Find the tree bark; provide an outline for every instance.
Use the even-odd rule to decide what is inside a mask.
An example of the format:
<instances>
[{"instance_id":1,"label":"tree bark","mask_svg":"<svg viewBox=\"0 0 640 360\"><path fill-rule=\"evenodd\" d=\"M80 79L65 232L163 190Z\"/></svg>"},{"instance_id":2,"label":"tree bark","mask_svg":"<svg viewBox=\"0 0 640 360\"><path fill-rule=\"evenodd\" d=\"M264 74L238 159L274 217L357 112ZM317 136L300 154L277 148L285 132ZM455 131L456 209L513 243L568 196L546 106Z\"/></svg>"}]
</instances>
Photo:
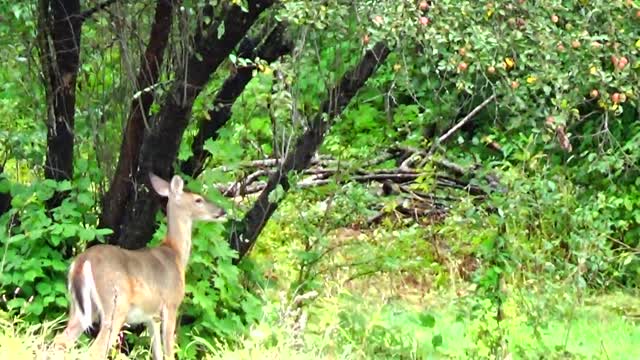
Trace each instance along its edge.
<instances>
[{"instance_id":1,"label":"tree bark","mask_svg":"<svg viewBox=\"0 0 640 360\"><path fill-rule=\"evenodd\" d=\"M180 165L182 172L195 178L200 175L210 154L204 150L204 144L208 139L215 140L219 129L223 127L231 117L233 105L253 76L254 66L247 66L239 69L225 80L222 87L216 96L213 108L207 113L210 120L204 119L199 119L198 131L192 143L192 156ZM263 43L257 50L250 45L253 41L246 39L240 46L239 57L252 58L258 57L268 62L272 62L291 51L291 45L285 39L284 35L285 25L279 23L271 32Z\"/></svg>"},{"instance_id":2,"label":"tree bark","mask_svg":"<svg viewBox=\"0 0 640 360\"><path fill-rule=\"evenodd\" d=\"M0 217L11 209L11 204L12 198L10 192L0 192ZM0 181L2 181L4 177L5 179L4 170L4 164L0 164Z\"/></svg>"},{"instance_id":3,"label":"tree bark","mask_svg":"<svg viewBox=\"0 0 640 360\"><path fill-rule=\"evenodd\" d=\"M99 227L111 228L114 232L109 238L109 242L114 243L121 231L122 219L134 188L133 178L135 178L145 126L148 122L150 109L154 101L154 94L148 88L157 83L162 65L172 23L174 5L180 2L173 0L158 0L156 6L154 20L151 28L149 40L144 53L141 58L138 73L136 79L136 88L140 96L132 100L124 132L118 161L111 185L103 200L102 212L99 223Z\"/></svg>"},{"instance_id":4,"label":"tree bark","mask_svg":"<svg viewBox=\"0 0 640 360\"><path fill-rule=\"evenodd\" d=\"M308 167L313 156L324 139L326 132L333 123L335 119L344 109L359 90L374 72L380 63L384 62L389 53L387 46L382 43L377 43L371 50L367 51L355 68L345 73L338 84L328 92L326 100L322 103L321 110L312 120L309 127L297 140L294 148L285 155L285 159L274 173L269 177L266 186L252 207L245 215L242 221L232 224L232 231L229 241L231 247L237 251L239 255L236 262L246 255L255 242L259 234L276 209L281 199L271 202L269 198L270 193L280 184L285 193L290 187L288 176L288 171L301 171Z\"/></svg>"},{"instance_id":5,"label":"tree bark","mask_svg":"<svg viewBox=\"0 0 640 360\"><path fill-rule=\"evenodd\" d=\"M47 121L47 151L45 165L45 178L59 181L72 179L73 174L74 122L75 119L76 81L79 66L79 56L82 20L79 0L59 0L53 1L41 0L39 4L40 10L39 34L41 58L48 102ZM45 204L49 210L61 204L66 194L58 192Z\"/></svg>"},{"instance_id":6,"label":"tree bark","mask_svg":"<svg viewBox=\"0 0 640 360\"><path fill-rule=\"evenodd\" d=\"M184 69L179 69L175 76L176 80L164 100L157 118L145 132L138 163L138 172L135 177L134 200L129 204L120 236L117 243L124 248L137 249L146 245L156 228L155 217L159 204L158 198L149 191L149 172L153 172L164 178L169 178L172 174L172 166L175 161L180 142L189 119L194 100L209 80L212 74L244 36L260 14L272 4L273 0L250 1L248 11L244 11L238 6L232 6L224 17L224 33L218 37L219 24L215 22L203 29L195 38L194 51L190 56Z\"/></svg>"}]
</instances>

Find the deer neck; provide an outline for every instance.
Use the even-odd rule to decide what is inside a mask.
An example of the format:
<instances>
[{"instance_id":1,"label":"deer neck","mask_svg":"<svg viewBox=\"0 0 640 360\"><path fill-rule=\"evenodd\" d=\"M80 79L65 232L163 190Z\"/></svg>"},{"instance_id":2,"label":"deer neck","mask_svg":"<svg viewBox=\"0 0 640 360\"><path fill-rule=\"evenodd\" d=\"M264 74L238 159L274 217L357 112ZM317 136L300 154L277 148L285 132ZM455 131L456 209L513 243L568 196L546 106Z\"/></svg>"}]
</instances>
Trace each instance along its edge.
<instances>
[{"instance_id":1,"label":"deer neck","mask_svg":"<svg viewBox=\"0 0 640 360\"><path fill-rule=\"evenodd\" d=\"M180 262L184 268L186 267L190 254L192 242L192 220L188 215L182 214L179 210L169 206L167 210L168 225L167 232L167 237L165 240L165 244L172 248L176 252Z\"/></svg>"}]
</instances>

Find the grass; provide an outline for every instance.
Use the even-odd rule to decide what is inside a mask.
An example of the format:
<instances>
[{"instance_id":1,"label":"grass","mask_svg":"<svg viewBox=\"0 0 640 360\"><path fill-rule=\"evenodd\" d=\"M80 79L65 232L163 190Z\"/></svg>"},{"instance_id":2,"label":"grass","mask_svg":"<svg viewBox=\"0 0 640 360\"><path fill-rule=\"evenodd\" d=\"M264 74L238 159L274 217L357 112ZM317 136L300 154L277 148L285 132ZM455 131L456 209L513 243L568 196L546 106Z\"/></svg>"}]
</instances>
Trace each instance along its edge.
<instances>
[{"instance_id":1,"label":"grass","mask_svg":"<svg viewBox=\"0 0 640 360\"><path fill-rule=\"evenodd\" d=\"M264 321L253 326L250 334L238 345L220 345L209 339L194 338L192 343L183 346L202 346L208 350L207 359L440 359L484 358L488 356L482 349L483 339L476 335L489 326L479 317L470 317L468 308L453 297L446 301L443 295L438 303L431 301L421 310L401 299L394 300L365 298L344 292L330 297L320 297L305 308L308 319L302 326L299 322L300 316L282 317L281 304L271 303ZM637 296L621 293L592 296L585 303L564 316L554 315L535 331L525 315L515 304L505 304L505 319L500 325L509 349L501 355L515 359L640 359L640 328L636 322L640 301ZM17 318L8 319L0 320L0 359L29 359L62 358L62 354L53 352L49 347L50 339L61 324L52 322L36 325L23 323ZM148 358L148 349L140 349L129 358ZM78 347L67 358L81 358L82 347ZM433 345L434 337L441 338L443 342L435 349Z\"/></svg>"}]
</instances>

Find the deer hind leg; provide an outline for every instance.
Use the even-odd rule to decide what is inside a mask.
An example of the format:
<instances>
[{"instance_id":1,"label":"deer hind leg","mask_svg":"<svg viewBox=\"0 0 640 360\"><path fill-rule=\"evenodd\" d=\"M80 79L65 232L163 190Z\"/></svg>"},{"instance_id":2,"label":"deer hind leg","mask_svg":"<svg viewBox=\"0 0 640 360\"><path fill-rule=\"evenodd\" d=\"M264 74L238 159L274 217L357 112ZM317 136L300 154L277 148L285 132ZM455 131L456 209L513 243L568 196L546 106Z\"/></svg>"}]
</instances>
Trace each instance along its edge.
<instances>
[{"instance_id":1,"label":"deer hind leg","mask_svg":"<svg viewBox=\"0 0 640 360\"><path fill-rule=\"evenodd\" d=\"M174 339L176 324L177 310L177 306L169 305L165 305L162 311L162 333L164 348L164 355L165 359L174 360Z\"/></svg>"},{"instance_id":2,"label":"deer hind leg","mask_svg":"<svg viewBox=\"0 0 640 360\"><path fill-rule=\"evenodd\" d=\"M81 316L77 310L76 305L72 302L70 314L68 322L63 332L57 335L54 340L54 346L61 349L65 350L72 346L85 329L84 328L81 321Z\"/></svg>"},{"instance_id":3,"label":"deer hind leg","mask_svg":"<svg viewBox=\"0 0 640 360\"><path fill-rule=\"evenodd\" d=\"M99 332L95 340L89 350L91 359L105 359L109 351L115 342L126 320L129 309L128 299L120 296L114 287L109 297L105 297L101 299L100 319L100 327Z\"/></svg>"}]
</instances>

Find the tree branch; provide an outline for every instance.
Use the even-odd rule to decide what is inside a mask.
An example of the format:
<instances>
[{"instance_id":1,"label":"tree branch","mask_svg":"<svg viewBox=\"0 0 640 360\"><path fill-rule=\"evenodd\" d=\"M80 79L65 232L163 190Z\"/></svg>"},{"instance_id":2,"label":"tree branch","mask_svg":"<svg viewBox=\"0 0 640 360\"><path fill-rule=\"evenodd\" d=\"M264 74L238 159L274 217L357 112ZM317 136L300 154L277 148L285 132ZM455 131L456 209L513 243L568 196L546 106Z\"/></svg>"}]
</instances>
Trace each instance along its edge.
<instances>
[{"instance_id":1,"label":"tree branch","mask_svg":"<svg viewBox=\"0 0 640 360\"><path fill-rule=\"evenodd\" d=\"M252 207L245 215L243 221L232 223L232 231L229 241L232 248L238 251L239 255L237 261L248 253L266 223L278 206L279 200L271 202L269 198L272 191L280 184L285 192L289 190L288 171L300 171L308 167L313 156L324 139L325 134L337 116L341 113L358 91L375 71L379 64L387 58L390 50L382 43L377 43L371 50L367 51L355 68L344 74L339 83L328 92L327 97L322 104L320 112L315 115L306 131L297 140L295 146L286 156L279 168L270 177L264 189Z\"/></svg>"},{"instance_id":2,"label":"tree branch","mask_svg":"<svg viewBox=\"0 0 640 360\"><path fill-rule=\"evenodd\" d=\"M210 139L214 141L217 137L217 133L227 122L231 118L233 105L253 77L254 66L247 66L238 69L225 80L214 101L214 105L208 113L208 119L200 119L197 133L192 144L192 156L180 165L182 172L195 178L203 171L203 167L210 155L204 148L204 142ZM252 59L258 57L268 62L272 62L291 51L292 46L284 37L286 26L281 23L271 30L261 46L257 50L252 46L253 41L247 38L241 43L239 57Z\"/></svg>"}]
</instances>

